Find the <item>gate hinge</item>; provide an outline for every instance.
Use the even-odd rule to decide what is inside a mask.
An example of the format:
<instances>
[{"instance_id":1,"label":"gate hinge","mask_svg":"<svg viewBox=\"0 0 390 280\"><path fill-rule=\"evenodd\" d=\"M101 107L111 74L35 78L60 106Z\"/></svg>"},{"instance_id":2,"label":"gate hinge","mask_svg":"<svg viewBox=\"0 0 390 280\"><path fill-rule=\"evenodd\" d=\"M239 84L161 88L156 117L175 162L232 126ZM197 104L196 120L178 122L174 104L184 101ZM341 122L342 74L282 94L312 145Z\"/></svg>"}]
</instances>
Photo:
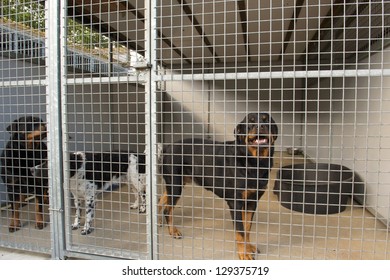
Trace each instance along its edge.
<instances>
[{"instance_id":1,"label":"gate hinge","mask_svg":"<svg viewBox=\"0 0 390 280\"><path fill-rule=\"evenodd\" d=\"M139 62L141 63L134 64L133 67L137 70L142 71L140 70L150 69L152 68L152 64L148 62Z\"/></svg>"},{"instance_id":2,"label":"gate hinge","mask_svg":"<svg viewBox=\"0 0 390 280\"><path fill-rule=\"evenodd\" d=\"M58 209L54 208L48 208L49 211L53 211L60 212L61 213L65 211L61 208L56 208Z\"/></svg>"}]
</instances>

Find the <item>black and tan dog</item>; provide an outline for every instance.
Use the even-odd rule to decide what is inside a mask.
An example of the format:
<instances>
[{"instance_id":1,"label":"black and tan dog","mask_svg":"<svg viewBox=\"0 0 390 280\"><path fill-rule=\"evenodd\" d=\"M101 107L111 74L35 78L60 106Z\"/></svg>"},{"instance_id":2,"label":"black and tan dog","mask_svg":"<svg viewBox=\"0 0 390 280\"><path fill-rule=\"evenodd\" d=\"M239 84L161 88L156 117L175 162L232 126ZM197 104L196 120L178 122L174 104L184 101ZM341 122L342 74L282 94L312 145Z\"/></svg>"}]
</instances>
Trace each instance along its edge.
<instances>
[{"instance_id":1,"label":"black and tan dog","mask_svg":"<svg viewBox=\"0 0 390 280\"><path fill-rule=\"evenodd\" d=\"M40 164L47 159L47 146L42 140L47 136L46 125L40 118L32 116L26 116L18 119L8 126L7 130L11 135L10 139L7 144L1 155L1 176L7 187L8 196L12 209L12 216L8 231L13 232L21 229L20 212L20 208L27 195L35 195L35 204L36 228L41 229L44 227L43 213L43 204L48 202L47 194L49 189L41 183L39 179L33 176L30 169L34 166Z\"/></svg>"},{"instance_id":2,"label":"black and tan dog","mask_svg":"<svg viewBox=\"0 0 390 280\"><path fill-rule=\"evenodd\" d=\"M191 181L206 188L225 200L230 208L231 216L235 226L237 251L240 259L253 259L253 255L258 252L257 248L250 244L249 233L251 228L253 216L256 210L258 201L264 193L268 183L269 172L273 164L274 144L278 134L278 127L272 118L266 113L250 113L238 124L235 130L236 141L218 142L198 138L186 139L174 143L164 149L163 162L163 174L166 185L166 191L160 199L159 204L159 210L163 212L171 235L175 238L181 238L182 234L173 224L173 211L176 204L181 195L184 184Z\"/></svg>"}]
</instances>

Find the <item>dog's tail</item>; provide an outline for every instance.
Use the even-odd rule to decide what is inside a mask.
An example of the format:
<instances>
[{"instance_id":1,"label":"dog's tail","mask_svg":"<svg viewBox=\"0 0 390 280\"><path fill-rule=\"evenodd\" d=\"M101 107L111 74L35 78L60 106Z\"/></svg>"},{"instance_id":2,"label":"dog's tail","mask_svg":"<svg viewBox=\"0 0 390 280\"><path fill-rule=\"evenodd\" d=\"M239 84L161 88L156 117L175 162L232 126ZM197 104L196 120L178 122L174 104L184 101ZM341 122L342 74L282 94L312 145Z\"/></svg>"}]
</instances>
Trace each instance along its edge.
<instances>
[{"instance_id":1,"label":"dog's tail","mask_svg":"<svg viewBox=\"0 0 390 280\"><path fill-rule=\"evenodd\" d=\"M134 154L130 154L129 159L129 166L130 164L129 168L132 169L133 169L133 173L138 173L138 167L137 169L138 161L138 157Z\"/></svg>"},{"instance_id":2,"label":"dog's tail","mask_svg":"<svg viewBox=\"0 0 390 280\"><path fill-rule=\"evenodd\" d=\"M81 158L81 159L84 163L86 160L86 155L85 153L80 151L77 151L73 153L75 156Z\"/></svg>"},{"instance_id":3,"label":"dog's tail","mask_svg":"<svg viewBox=\"0 0 390 280\"><path fill-rule=\"evenodd\" d=\"M48 162L46 159L44 162L38 165L31 167L30 166L30 171L33 176L36 177L46 177L47 179L48 173Z\"/></svg>"}]
</instances>

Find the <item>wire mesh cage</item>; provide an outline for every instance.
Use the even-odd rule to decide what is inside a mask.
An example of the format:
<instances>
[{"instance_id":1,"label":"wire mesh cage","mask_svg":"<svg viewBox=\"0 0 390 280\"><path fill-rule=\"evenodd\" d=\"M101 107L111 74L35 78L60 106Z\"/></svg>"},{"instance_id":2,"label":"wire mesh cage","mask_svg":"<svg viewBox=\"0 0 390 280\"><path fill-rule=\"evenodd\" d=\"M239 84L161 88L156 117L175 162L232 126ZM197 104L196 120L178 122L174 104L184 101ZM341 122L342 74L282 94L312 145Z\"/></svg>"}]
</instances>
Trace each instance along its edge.
<instances>
[{"instance_id":1,"label":"wire mesh cage","mask_svg":"<svg viewBox=\"0 0 390 280\"><path fill-rule=\"evenodd\" d=\"M386 103L388 85L387 68L389 4L383 1L200 1L179 1L175 2L159 2L157 6L157 30L161 32L156 40L156 59L165 68L160 78L165 83L160 92L163 97L163 117L161 123L161 136L165 145L175 147L181 139L194 137L219 141L236 141L227 145L237 145L237 126L249 112L269 112L279 127L279 134L274 146L273 167L269 172L268 189L259 201L249 233L251 243L256 244L260 254L247 247L251 257L240 249L241 238L237 238L237 220L231 218L227 190L222 200L213 194L221 185L213 186L209 192L198 186L194 187L186 186L181 193L170 189L181 188L185 181L176 176L191 177L198 185L207 184L206 179L199 183L195 174L215 177L219 169L227 173L230 168L218 166L219 148L207 152L207 140L200 145L206 146L201 154L204 160L197 160L196 144L180 145L182 160L176 158L168 148L167 157L173 157L166 162L171 165L164 174L169 181L168 191L182 197L170 216L165 215L169 229L159 231L159 258L217 258L256 257L262 259L347 259L388 258L388 217L389 194L384 185L387 176L382 168L386 166L387 112L382 104ZM348 200L346 209L333 214L321 215L284 208L282 197L304 209L313 204L317 208L328 209L328 203L339 209ZM341 186L343 169L352 170L352 184L347 193L334 194L333 185ZM330 174L329 164L339 166L335 180ZM282 182L285 172L283 168L290 168L292 177ZM181 229L182 239L174 239L170 235L176 236L175 229ZM236 181L230 188L236 188L236 200L241 200ZM274 183L286 184L286 189L274 188ZM325 190L321 190L323 181L322 172L326 172ZM230 156L227 146L220 144L225 148L224 157ZM208 157L214 157L214 163L205 164ZM324 171L313 166L329 166ZM196 155L186 161L188 153ZM176 200L174 194L168 203ZM249 163L245 155L243 161ZM307 188L311 183L314 189ZM305 187L298 189L299 184Z\"/></svg>"},{"instance_id":2,"label":"wire mesh cage","mask_svg":"<svg viewBox=\"0 0 390 280\"><path fill-rule=\"evenodd\" d=\"M54 257L163 259L389 259L390 246L389 237L390 195L388 189L389 117L387 108L390 76L389 46L390 4L385 0L367 1L318 0L234 1L179 0L175 1L107 1L87 0L55 1L3 0L0 10L0 99L0 148L5 151L10 140L20 141L19 130L8 129L19 117L34 116L41 132L27 138L46 147L47 153L38 157L26 174L34 180L27 184L34 190L20 206L12 205L12 183L25 180L23 176L10 179L4 176L0 186L1 204L1 246L48 253ZM42 211L32 203L42 189L49 190L49 204L43 207L45 227L37 230L36 216ZM8 229L15 227L14 207L19 207L21 224L14 233ZM19 148L13 162L19 165L24 159ZM2 154L2 174L10 166Z\"/></svg>"},{"instance_id":3,"label":"wire mesh cage","mask_svg":"<svg viewBox=\"0 0 390 280\"><path fill-rule=\"evenodd\" d=\"M71 1L69 5L72 9L67 18L67 49L65 55L67 67L78 67L80 71L68 71L66 85L65 123L67 167L65 165L65 225L68 250L73 253L101 254L106 256L125 258L150 258L150 241L147 215L151 215L149 208L151 203L146 203L146 178L150 174L146 167L146 117L145 82L142 71L135 67L144 62L144 26L137 18L138 14L145 14L145 8L141 2L133 4L119 1ZM81 155L82 161L75 159L75 155ZM97 14L100 18L99 22L94 21Z\"/></svg>"},{"instance_id":4,"label":"wire mesh cage","mask_svg":"<svg viewBox=\"0 0 390 280\"><path fill-rule=\"evenodd\" d=\"M46 119L46 102L45 71L44 62L46 58L45 49L45 6L35 1L1 1L0 30L1 38L0 57L1 68L0 83L1 98L0 105L0 124L1 138L0 142L1 156L1 176L0 191L1 213L1 246L8 247L14 247L26 250L49 253L51 248L50 239L50 222L48 208L44 203L43 195L48 191L42 187L42 182L34 180L29 168L40 163L47 155L45 123Z\"/></svg>"}]
</instances>

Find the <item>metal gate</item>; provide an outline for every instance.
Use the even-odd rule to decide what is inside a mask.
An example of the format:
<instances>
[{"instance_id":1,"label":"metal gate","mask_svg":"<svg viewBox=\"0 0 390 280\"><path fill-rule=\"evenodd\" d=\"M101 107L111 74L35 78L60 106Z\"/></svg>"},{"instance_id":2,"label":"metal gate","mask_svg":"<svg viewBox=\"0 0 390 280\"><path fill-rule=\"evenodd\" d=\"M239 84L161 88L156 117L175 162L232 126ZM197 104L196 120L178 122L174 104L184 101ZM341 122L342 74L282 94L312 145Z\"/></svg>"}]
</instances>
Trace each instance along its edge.
<instances>
[{"instance_id":1,"label":"metal gate","mask_svg":"<svg viewBox=\"0 0 390 280\"><path fill-rule=\"evenodd\" d=\"M47 166L41 170L49 190L50 205L44 205L46 228L36 229L34 202L38 194L30 192L20 209L21 228L13 233L9 231L12 215L8 194L14 191L1 184L1 246L51 254L53 258L210 259L232 259L252 257L259 259L389 259L390 246L389 237L390 196L387 186L389 158L389 112L390 66L389 55L390 4L386 1L290 0L266 1L181 1L107 1L83 0L55 1L2 0L0 24L1 100L0 112L1 150L5 148L13 134L7 128L17 118L28 115L39 116L46 125L47 138L41 141L47 146ZM260 165L262 179L256 182L256 189L266 188L251 219L230 215L238 203L251 204L248 189L240 189L238 174L244 169L249 178L252 149L272 151ZM130 167L137 167L142 180L134 187L127 184L114 184L103 191L96 190L89 195L81 195L74 185L90 173L99 186L116 178L115 154L127 157L135 154L138 164L128 161ZM267 112L279 131L263 125L261 135L253 142L239 143L240 139L250 139L247 127L254 115L261 121L270 120L257 112ZM175 206L165 192L178 187L170 182L174 179L186 184ZM145 187L146 211L133 207L139 187ZM80 227L76 220L76 196L82 201L94 198L96 203L82 205ZM218 195L222 185L208 186L209 191L198 185L209 181L224 185L223 195ZM90 231L84 231L85 217L94 212ZM75 157L88 155L88 165L75 165ZM95 177L105 171L110 177L103 180ZM242 222L246 225L244 235L239 234ZM182 232L173 231L177 238L171 238L170 227ZM109 156L108 160L96 159L104 153ZM247 215L244 206L237 215ZM186 145L176 142L191 138ZM191 176L195 184L183 180ZM271 129L272 136L263 136Z\"/></svg>"}]
</instances>

